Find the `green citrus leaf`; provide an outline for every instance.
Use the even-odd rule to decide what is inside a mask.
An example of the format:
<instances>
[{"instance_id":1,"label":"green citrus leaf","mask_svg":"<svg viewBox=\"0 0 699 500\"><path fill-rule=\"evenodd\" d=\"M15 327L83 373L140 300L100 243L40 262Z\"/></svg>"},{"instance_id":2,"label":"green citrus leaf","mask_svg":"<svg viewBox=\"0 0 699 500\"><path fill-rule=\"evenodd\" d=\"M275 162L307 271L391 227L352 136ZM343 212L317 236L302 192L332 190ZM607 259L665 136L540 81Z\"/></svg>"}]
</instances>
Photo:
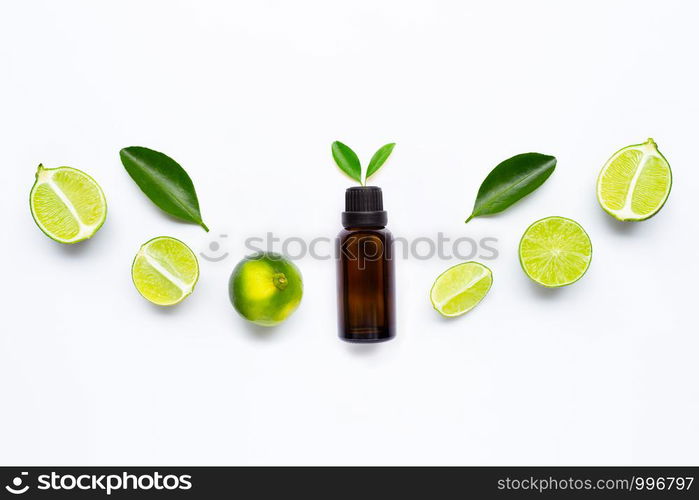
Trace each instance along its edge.
<instances>
[{"instance_id":1,"label":"green citrus leaf","mask_svg":"<svg viewBox=\"0 0 699 500\"><path fill-rule=\"evenodd\" d=\"M332 145L332 154L337 166L351 178L357 181L361 184L361 167L360 162L355 152L350 148L344 144L336 140Z\"/></svg>"},{"instance_id":2,"label":"green citrus leaf","mask_svg":"<svg viewBox=\"0 0 699 500\"><path fill-rule=\"evenodd\" d=\"M375 173L383 165L390 155L395 147L395 143L390 143L383 146L375 153L371 159L367 169L365 180L369 179L369 177Z\"/></svg>"},{"instance_id":3,"label":"green citrus leaf","mask_svg":"<svg viewBox=\"0 0 699 500\"><path fill-rule=\"evenodd\" d=\"M182 220L200 225L208 232L208 228L202 220L197 195L191 179L184 169L173 159L162 153L143 147L134 146L125 148L120 151L120 158L126 170L139 187L150 199L157 206L169 214Z\"/></svg>"},{"instance_id":4,"label":"green citrus leaf","mask_svg":"<svg viewBox=\"0 0 699 500\"><path fill-rule=\"evenodd\" d=\"M468 222L475 217L499 213L535 190L543 184L553 172L557 161L555 157L538 153L525 153L510 158L497 165L489 174L480 186L472 213L466 221Z\"/></svg>"}]
</instances>

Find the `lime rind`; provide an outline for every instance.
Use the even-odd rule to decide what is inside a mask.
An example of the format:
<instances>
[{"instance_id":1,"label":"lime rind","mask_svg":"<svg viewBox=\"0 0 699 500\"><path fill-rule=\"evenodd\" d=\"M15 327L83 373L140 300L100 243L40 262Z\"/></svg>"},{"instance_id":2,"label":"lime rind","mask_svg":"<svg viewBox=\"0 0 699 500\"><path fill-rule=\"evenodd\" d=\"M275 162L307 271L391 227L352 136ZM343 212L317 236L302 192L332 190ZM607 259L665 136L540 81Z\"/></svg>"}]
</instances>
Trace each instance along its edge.
<instances>
[{"instance_id":1,"label":"lime rind","mask_svg":"<svg viewBox=\"0 0 699 500\"><path fill-rule=\"evenodd\" d=\"M491 270L486 266L474 261L471 261L455 265L446 270L437 277L430 291L430 300L434 309L444 317L455 317L463 315L477 306L485 297L491 288L493 280Z\"/></svg>"},{"instance_id":2,"label":"lime rind","mask_svg":"<svg viewBox=\"0 0 699 500\"><path fill-rule=\"evenodd\" d=\"M520 241L518 253L521 267L526 275L534 282L548 288L558 288L570 285L580 280L587 272L591 263L593 250L591 240L588 234L580 224L569 218L558 216L550 216L538 220L532 223L525 231ZM584 268L570 279L556 282L549 282L541 280L542 272L534 274L533 271L523 257L522 247L533 228L546 221L556 221L568 223L579 232L579 236L583 237L583 240L586 244L587 253L577 252L568 252L566 253L576 254L585 258L585 263Z\"/></svg>"},{"instance_id":3,"label":"lime rind","mask_svg":"<svg viewBox=\"0 0 699 500\"><path fill-rule=\"evenodd\" d=\"M654 140L650 138L644 143L627 146L616 151L606 162L597 178L596 192L598 201L603 210L616 219L623 222L644 221L654 216L663 208L669 197L673 182L672 170L668 161L659 150ZM610 207L603 194L605 188L610 189L603 183L605 175L612 164L623 154L635 151L642 153L642 159L635 172L634 177L631 181L627 191L625 203L621 210ZM638 213L633 210L634 192L637 180L642 174L646 166L655 157L667 170L667 186L659 202L657 202L655 208L646 213Z\"/></svg>"},{"instance_id":4,"label":"lime rind","mask_svg":"<svg viewBox=\"0 0 699 500\"><path fill-rule=\"evenodd\" d=\"M135 257L132 264L132 280L139 294L152 303L159 306L172 306L178 304L192 294L199 278L199 265L195 254L186 244L175 238L167 236L158 236L144 243ZM172 245L171 250L176 251L177 263L163 257L166 257L150 251L156 243L165 243ZM182 275L183 271L187 271L186 275ZM173 256L173 252L168 256Z\"/></svg>"},{"instance_id":5,"label":"lime rind","mask_svg":"<svg viewBox=\"0 0 699 500\"><path fill-rule=\"evenodd\" d=\"M229 280L229 297L234 308L240 316L251 322L264 327L273 327L287 320L300 305L303 295L303 279L299 268L291 261L278 254L267 252L260 252L246 257L237 264L232 273Z\"/></svg>"},{"instance_id":6,"label":"lime rind","mask_svg":"<svg viewBox=\"0 0 699 500\"><path fill-rule=\"evenodd\" d=\"M39 228L44 234L53 240L65 244L74 244L88 239L95 235L105 222L107 214L107 202L103 191L99 185L91 176L80 170L70 167L60 167L49 169L39 165L35 176L36 180L30 192L29 203L32 217ZM93 207L99 210L96 220L90 224L85 224L75 209L71 201L53 181L53 177L60 173L68 173L77 177L81 177L87 181L99 198L99 207ZM56 199L69 213L71 218L78 227L76 234L68 238L61 237L56 231L51 229L42 221L43 217L37 205L38 194L42 187L47 188L53 193Z\"/></svg>"}]
</instances>

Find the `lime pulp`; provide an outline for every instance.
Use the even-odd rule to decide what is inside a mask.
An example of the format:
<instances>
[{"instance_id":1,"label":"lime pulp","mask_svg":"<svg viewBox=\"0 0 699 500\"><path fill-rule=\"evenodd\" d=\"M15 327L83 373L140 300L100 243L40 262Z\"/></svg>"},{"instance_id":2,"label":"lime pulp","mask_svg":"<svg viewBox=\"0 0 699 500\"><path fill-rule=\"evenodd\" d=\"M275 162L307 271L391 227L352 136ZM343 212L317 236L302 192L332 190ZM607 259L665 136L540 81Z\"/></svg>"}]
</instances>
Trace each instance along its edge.
<instances>
[{"instance_id":1,"label":"lime pulp","mask_svg":"<svg viewBox=\"0 0 699 500\"><path fill-rule=\"evenodd\" d=\"M559 287L572 284L583 276L590 265L592 254L592 245L589 237L583 228L576 222L570 219L555 216L538 220L529 226L522 237L519 246L519 254L520 262L525 274L534 281L546 287Z\"/></svg>"},{"instance_id":2,"label":"lime pulp","mask_svg":"<svg viewBox=\"0 0 699 500\"><path fill-rule=\"evenodd\" d=\"M659 151L652 138L644 143L625 147L615 153L602 168L597 181L597 197L600 204L605 211L620 221L640 221L650 218L662 208L669 196L672 184L672 174L669 163Z\"/></svg>"},{"instance_id":3,"label":"lime pulp","mask_svg":"<svg viewBox=\"0 0 699 500\"><path fill-rule=\"evenodd\" d=\"M132 265L132 277L134 284L141 295L154 304L164 306L176 305L192 293L199 276L198 259L189 247L177 239L165 236L161 236L153 239L142 245L136 256Z\"/></svg>"},{"instance_id":4,"label":"lime pulp","mask_svg":"<svg viewBox=\"0 0 699 500\"><path fill-rule=\"evenodd\" d=\"M107 209L106 199L101 188L90 176L79 170L69 167L46 169L40 164L36 173L36 179L30 193L30 207L32 216L37 225L47 236L61 243L71 244L91 238L101 227L106 219Z\"/></svg>"},{"instance_id":5,"label":"lime pulp","mask_svg":"<svg viewBox=\"0 0 699 500\"><path fill-rule=\"evenodd\" d=\"M430 299L434 308L443 316L452 317L464 314L472 309L481 302L491 288L492 282L492 273L488 267L476 262L467 262L453 266L437 277L430 292Z\"/></svg>"}]
</instances>

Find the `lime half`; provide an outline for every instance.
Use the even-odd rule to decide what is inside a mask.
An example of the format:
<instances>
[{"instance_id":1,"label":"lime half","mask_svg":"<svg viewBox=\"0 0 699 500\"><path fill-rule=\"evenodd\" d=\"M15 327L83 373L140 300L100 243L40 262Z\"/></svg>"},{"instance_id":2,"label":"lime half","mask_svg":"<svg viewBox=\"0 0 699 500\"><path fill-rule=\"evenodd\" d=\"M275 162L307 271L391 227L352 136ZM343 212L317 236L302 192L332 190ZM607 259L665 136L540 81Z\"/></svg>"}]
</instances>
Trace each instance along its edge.
<instances>
[{"instance_id":1,"label":"lime half","mask_svg":"<svg viewBox=\"0 0 699 500\"><path fill-rule=\"evenodd\" d=\"M68 167L48 169L39 164L36 174L36 180L30 192L30 207L33 218L40 229L48 236L58 242L70 244L85 240L93 236L100 228L106 219L107 209L106 199L101 188L90 176L79 170Z\"/></svg>"},{"instance_id":2,"label":"lime half","mask_svg":"<svg viewBox=\"0 0 699 500\"><path fill-rule=\"evenodd\" d=\"M668 198L672 183L672 175L670 166L658 149L652 138L645 143L626 147L615 153L604 166L597 180L597 197L600 204L605 211L620 221L640 221L650 218L660 210Z\"/></svg>"},{"instance_id":3,"label":"lime half","mask_svg":"<svg viewBox=\"0 0 699 500\"><path fill-rule=\"evenodd\" d=\"M519 249L519 256L521 265L525 273L534 281L546 287L558 287L572 284L583 276L590 265L592 253L592 245L589 237L582 227L576 222L570 219L555 216L542 219L533 223L525 232L520 242Z\"/></svg>"},{"instance_id":4,"label":"lime half","mask_svg":"<svg viewBox=\"0 0 699 500\"><path fill-rule=\"evenodd\" d=\"M134 260L132 267L132 279L137 289L142 296L156 305L167 306L177 304L191 294L197 282L199 275L199 268L197 258L190 248L182 242L174 238L162 236L153 239L144 244L140 249Z\"/></svg>"},{"instance_id":5,"label":"lime half","mask_svg":"<svg viewBox=\"0 0 699 500\"><path fill-rule=\"evenodd\" d=\"M437 277L430 292L430 298L433 306L442 316L452 317L464 314L472 309L486 296L492 285L492 272L488 267L476 262L467 262L453 266Z\"/></svg>"}]
</instances>

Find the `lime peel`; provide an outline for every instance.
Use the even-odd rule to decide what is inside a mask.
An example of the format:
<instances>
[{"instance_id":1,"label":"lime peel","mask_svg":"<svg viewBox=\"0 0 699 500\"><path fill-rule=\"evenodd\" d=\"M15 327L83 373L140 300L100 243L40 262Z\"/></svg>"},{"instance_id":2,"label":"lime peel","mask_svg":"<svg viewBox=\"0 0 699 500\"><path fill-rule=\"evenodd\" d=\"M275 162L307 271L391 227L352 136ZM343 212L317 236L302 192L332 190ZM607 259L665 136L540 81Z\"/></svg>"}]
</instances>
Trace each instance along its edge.
<instances>
[{"instance_id":1,"label":"lime peel","mask_svg":"<svg viewBox=\"0 0 699 500\"><path fill-rule=\"evenodd\" d=\"M267 252L259 252L240 261L233 271L229 281L229 295L232 305L243 318L258 325L268 327L276 325L286 320L297 308L302 300L303 290L303 282L301 273L294 263L278 254Z\"/></svg>"}]
</instances>

